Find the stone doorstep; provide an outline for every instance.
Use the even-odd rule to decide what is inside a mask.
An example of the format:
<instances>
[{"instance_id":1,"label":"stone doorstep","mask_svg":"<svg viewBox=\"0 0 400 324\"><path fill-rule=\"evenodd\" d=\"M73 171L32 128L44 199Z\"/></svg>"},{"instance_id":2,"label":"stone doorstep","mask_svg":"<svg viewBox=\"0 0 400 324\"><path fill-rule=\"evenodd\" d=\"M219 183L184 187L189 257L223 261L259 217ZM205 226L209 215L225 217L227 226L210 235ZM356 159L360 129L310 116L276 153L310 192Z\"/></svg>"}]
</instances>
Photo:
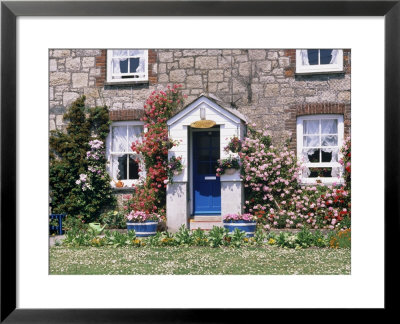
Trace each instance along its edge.
<instances>
[{"instance_id":1,"label":"stone doorstep","mask_svg":"<svg viewBox=\"0 0 400 324\"><path fill-rule=\"evenodd\" d=\"M222 227L223 225L222 221L200 221L190 220L189 227L190 230L192 231L198 229L205 230L207 231L212 229L214 227L212 226L217 226Z\"/></svg>"}]
</instances>

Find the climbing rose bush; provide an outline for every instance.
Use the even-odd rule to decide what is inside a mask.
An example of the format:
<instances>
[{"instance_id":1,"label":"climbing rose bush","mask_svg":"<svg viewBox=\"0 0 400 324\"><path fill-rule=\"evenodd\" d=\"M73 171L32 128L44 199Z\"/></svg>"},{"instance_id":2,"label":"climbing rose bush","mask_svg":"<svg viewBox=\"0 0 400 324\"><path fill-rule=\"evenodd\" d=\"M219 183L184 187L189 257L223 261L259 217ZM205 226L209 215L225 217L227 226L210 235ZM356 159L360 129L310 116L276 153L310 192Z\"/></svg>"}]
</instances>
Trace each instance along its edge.
<instances>
[{"instance_id":1,"label":"climbing rose bush","mask_svg":"<svg viewBox=\"0 0 400 324\"><path fill-rule=\"evenodd\" d=\"M297 160L295 153L286 147L278 149L271 145L271 139L266 132L261 133L250 129L249 136L242 142L242 149L239 155L242 160L242 177L245 189L245 210L255 215L260 223L267 229L273 228L301 228L305 226L313 228L350 228L351 206L351 196L349 188L350 178L350 142L346 140L341 151L344 158L342 164L348 166L345 172L346 186L327 186L322 184L307 186L302 186L299 179L303 167Z\"/></svg>"},{"instance_id":2,"label":"climbing rose bush","mask_svg":"<svg viewBox=\"0 0 400 324\"><path fill-rule=\"evenodd\" d=\"M128 214L132 211L142 211L148 213L157 213L165 220L166 190L166 181L168 178L167 170L168 162L168 150L178 144L168 139L168 130L166 122L181 105L183 97L179 89L182 85L168 86L166 91L154 91L148 98L144 107L144 115L141 120L145 122L144 127L148 129L144 134L143 139L132 143L131 149L141 154L144 160L146 171L146 177L141 185L136 186L135 194L132 197L126 204L124 208Z\"/></svg>"}]
</instances>

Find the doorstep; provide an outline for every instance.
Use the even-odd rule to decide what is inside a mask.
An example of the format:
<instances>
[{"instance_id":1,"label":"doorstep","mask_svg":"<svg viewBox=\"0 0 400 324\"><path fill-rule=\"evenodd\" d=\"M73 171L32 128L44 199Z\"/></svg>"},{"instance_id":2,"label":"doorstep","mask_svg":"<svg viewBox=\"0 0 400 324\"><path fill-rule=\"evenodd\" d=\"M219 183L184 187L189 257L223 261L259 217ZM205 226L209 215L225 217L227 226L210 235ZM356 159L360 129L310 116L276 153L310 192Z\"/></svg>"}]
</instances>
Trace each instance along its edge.
<instances>
[{"instance_id":1,"label":"doorstep","mask_svg":"<svg viewBox=\"0 0 400 324\"><path fill-rule=\"evenodd\" d=\"M205 216L197 215L190 219L189 225L189 229L192 230L200 229L203 230L210 230L214 227L212 226L217 226L221 227L223 226L222 219L221 215L211 216Z\"/></svg>"}]
</instances>

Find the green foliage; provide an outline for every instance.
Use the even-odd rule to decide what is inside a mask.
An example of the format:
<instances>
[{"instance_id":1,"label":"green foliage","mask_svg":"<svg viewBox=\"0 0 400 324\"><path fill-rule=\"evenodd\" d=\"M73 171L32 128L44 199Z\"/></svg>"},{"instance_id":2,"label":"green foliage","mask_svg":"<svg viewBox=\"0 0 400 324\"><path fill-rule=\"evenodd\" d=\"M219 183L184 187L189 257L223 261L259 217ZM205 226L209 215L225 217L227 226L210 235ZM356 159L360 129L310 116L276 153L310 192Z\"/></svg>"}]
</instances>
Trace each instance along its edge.
<instances>
[{"instance_id":1,"label":"green foliage","mask_svg":"<svg viewBox=\"0 0 400 324\"><path fill-rule=\"evenodd\" d=\"M224 244L224 239L228 232L228 230L222 227L214 226L213 227L209 232L208 235L209 246L214 247L212 248L218 247Z\"/></svg>"},{"instance_id":2,"label":"green foliage","mask_svg":"<svg viewBox=\"0 0 400 324\"><path fill-rule=\"evenodd\" d=\"M246 239L246 234L244 231L240 230L237 228L235 228L235 229L231 235L230 245L234 247L241 247L244 243L245 237Z\"/></svg>"},{"instance_id":3,"label":"green foliage","mask_svg":"<svg viewBox=\"0 0 400 324\"><path fill-rule=\"evenodd\" d=\"M179 230L175 235L175 239L178 245L184 245L188 246L192 244L193 240L193 238L190 234L190 232L183 224L179 229Z\"/></svg>"},{"instance_id":4,"label":"green foliage","mask_svg":"<svg viewBox=\"0 0 400 324\"><path fill-rule=\"evenodd\" d=\"M258 228L255 233L254 236L254 240L257 245L261 245L263 244L266 237L265 233L262 229Z\"/></svg>"},{"instance_id":5,"label":"green foliage","mask_svg":"<svg viewBox=\"0 0 400 324\"><path fill-rule=\"evenodd\" d=\"M105 170L106 159L104 150L98 160L92 161L86 157L91 148L88 143L93 140L98 140L104 143L109 131L110 124L107 107L85 108L85 95L74 101L64 116L64 120L68 121L66 132L58 131L52 131L49 139L50 149L50 165L49 174L51 205L52 213L67 213L69 220L81 216L84 222L98 221L102 210L115 205L115 199L112 194L109 177ZM86 191L76 182L82 174L86 174L89 166L101 171L101 176L93 177L89 176L91 189ZM70 220L68 225L73 224Z\"/></svg>"},{"instance_id":6,"label":"green foliage","mask_svg":"<svg viewBox=\"0 0 400 324\"><path fill-rule=\"evenodd\" d=\"M199 228L192 232L191 238L192 236L192 241L195 246L207 246L208 244L208 239L206 233L202 230Z\"/></svg>"},{"instance_id":7,"label":"green foliage","mask_svg":"<svg viewBox=\"0 0 400 324\"><path fill-rule=\"evenodd\" d=\"M125 229L126 227L126 219L124 213L121 211L113 210L101 214L99 220L100 223L106 225L106 228L111 229Z\"/></svg>"},{"instance_id":8,"label":"green foliage","mask_svg":"<svg viewBox=\"0 0 400 324\"><path fill-rule=\"evenodd\" d=\"M328 245L328 241L326 237L318 230L316 230L313 234L313 244L314 246L322 248L327 246Z\"/></svg>"},{"instance_id":9,"label":"green foliage","mask_svg":"<svg viewBox=\"0 0 400 324\"><path fill-rule=\"evenodd\" d=\"M277 246L283 248L305 249L313 246L315 247L324 248L329 246L333 248L350 248L351 234L350 230L332 231L325 235L318 230L312 232L306 227L296 234L289 232L281 232L277 234L273 232L265 233L260 227L256 232L254 237L246 238L246 232L236 229L229 235L228 230L222 227L214 226L208 233L199 229L191 232L182 225L179 230L175 234L166 231L162 232L157 232L155 235L143 238L137 238L135 231L129 231L126 233L106 230L103 235L95 235L91 230L77 229L72 229L66 233L66 237L62 244L63 245L74 247L85 246L100 246L107 245L115 247L126 246L140 247L145 246L155 247L168 246L199 246L216 248L224 246L228 247L241 248L248 246Z\"/></svg>"},{"instance_id":10,"label":"green foliage","mask_svg":"<svg viewBox=\"0 0 400 324\"><path fill-rule=\"evenodd\" d=\"M297 242L302 248L306 248L312 246L314 242L314 237L313 235L307 227L303 227L299 233L297 233Z\"/></svg>"}]
</instances>

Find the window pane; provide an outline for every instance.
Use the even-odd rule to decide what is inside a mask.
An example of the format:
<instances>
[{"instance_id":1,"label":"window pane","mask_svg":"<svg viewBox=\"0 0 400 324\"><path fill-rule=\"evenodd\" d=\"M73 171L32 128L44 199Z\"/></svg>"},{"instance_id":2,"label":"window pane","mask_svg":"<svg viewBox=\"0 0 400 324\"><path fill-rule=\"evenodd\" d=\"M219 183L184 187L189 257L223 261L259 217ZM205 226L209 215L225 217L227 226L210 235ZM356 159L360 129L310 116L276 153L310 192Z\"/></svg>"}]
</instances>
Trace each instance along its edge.
<instances>
[{"instance_id":1,"label":"window pane","mask_svg":"<svg viewBox=\"0 0 400 324\"><path fill-rule=\"evenodd\" d=\"M332 169L331 167L326 167L328 168L309 168L310 173L309 178L315 178L319 176L320 177L331 177Z\"/></svg>"},{"instance_id":2,"label":"window pane","mask_svg":"<svg viewBox=\"0 0 400 324\"><path fill-rule=\"evenodd\" d=\"M338 122L337 119L322 119L321 122L321 133L324 134L337 134L338 132L337 126Z\"/></svg>"},{"instance_id":3,"label":"window pane","mask_svg":"<svg viewBox=\"0 0 400 324\"><path fill-rule=\"evenodd\" d=\"M338 144L337 135L327 135L325 136L321 136L321 145L324 146L337 146Z\"/></svg>"},{"instance_id":4,"label":"window pane","mask_svg":"<svg viewBox=\"0 0 400 324\"><path fill-rule=\"evenodd\" d=\"M143 127L138 125L133 126L132 124L132 126L128 126L128 149L131 153L132 152L131 145L132 147L132 143L141 138L143 131Z\"/></svg>"},{"instance_id":5,"label":"window pane","mask_svg":"<svg viewBox=\"0 0 400 324\"><path fill-rule=\"evenodd\" d=\"M319 136L303 136L303 146L306 147L319 147L320 145L320 140Z\"/></svg>"},{"instance_id":6,"label":"window pane","mask_svg":"<svg viewBox=\"0 0 400 324\"><path fill-rule=\"evenodd\" d=\"M127 155L123 155L122 157L117 157L118 161L117 172L117 180L126 180L127 178Z\"/></svg>"},{"instance_id":7,"label":"window pane","mask_svg":"<svg viewBox=\"0 0 400 324\"><path fill-rule=\"evenodd\" d=\"M322 151L322 162L331 162L332 158L332 152L327 152L323 150Z\"/></svg>"},{"instance_id":8,"label":"window pane","mask_svg":"<svg viewBox=\"0 0 400 324\"><path fill-rule=\"evenodd\" d=\"M127 152L127 127L125 126L115 126L113 127L112 128L112 151L115 152Z\"/></svg>"},{"instance_id":9,"label":"window pane","mask_svg":"<svg viewBox=\"0 0 400 324\"><path fill-rule=\"evenodd\" d=\"M120 73L128 73L128 59L123 59L125 60L120 60L119 64L120 68Z\"/></svg>"},{"instance_id":10,"label":"window pane","mask_svg":"<svg viewBox=\"0 0 400 324\"><path fill-rule=\"evenodd\" d=\"M139 58L131 58L129 59L130 61L130 73L134 73L136 72L139 65Z\"/></svg>"},{"instance_id":11,"label":"window pane","mask_svg":"<svg viewBox=\"0 0 400 324\"><path fill-rule=\"evenodd\" d=\"M330 64L330 63L332 59L332 49L321 49L320 52L320 64Z\"/></svg>"},{"instance_id":12,"label":"window pane","mask_svg":"<svg viewBox=\"0 0 400 324\"><path fill-rule=\"evenodd\" d=\"M319 120L304 120L303 123L303 130L304 134L319 134Z\"/></svg>"},{"instance_id":13,"label":"window pane","mask_svg":"<svg viewBox=\"0 0 400 324\"><path fill-rule=\"evenodd\" d=\"M129 50L129 56L143 56L144 52L144 50Z\"/></svg>"},{"instance_id":14,"label":"window pane","mask_svg":"<svg viewBox=\"0 0 400 324\"><path fill-rule=\"evenodd\" d=\"M320 50L312 50L308 49L307 51L308 55L309 65L318 65L318 51Z\"/></svg>"},{"instance_id":15,"label":"window pane","mask_svg":"<svg viewBox=\"0 0 400 324\"><path fill-rule=\"evenodd\" d=\"M129 155L129 179L139 179L139 165L135 160L133 155Z\"/></svg>"},{"instance_id":16,"label":"window pane","mask_svg":"<svg viewBox=\"0 0 400 324\"><path fill-rule=\"evenodd\" d=\"M322 162L338 162L338 148L323 148L322 151Z\"/></svg>"},{"instance_id":17,"label":"window pane","mask_svg":"<svg viewBox=\"0 0 400 324\"><path fill-rule=\"evenodd\" d=\"M315 163L319 163L320 161L320 150L318 149L314 150L307 150L303 151L303 155L305 159L306 162Z\"/></svg>"},{"instance_id":18,"label":"window pane","mask_svg":"<svg viewBox=\"0 0 400 324\"><path fill-rule=\"evenodd\" d=\"M127 56L128 54L128 50L113 50L113 56L117 56L118 57L123 56Z\"/></svg>"}]
</instances>

